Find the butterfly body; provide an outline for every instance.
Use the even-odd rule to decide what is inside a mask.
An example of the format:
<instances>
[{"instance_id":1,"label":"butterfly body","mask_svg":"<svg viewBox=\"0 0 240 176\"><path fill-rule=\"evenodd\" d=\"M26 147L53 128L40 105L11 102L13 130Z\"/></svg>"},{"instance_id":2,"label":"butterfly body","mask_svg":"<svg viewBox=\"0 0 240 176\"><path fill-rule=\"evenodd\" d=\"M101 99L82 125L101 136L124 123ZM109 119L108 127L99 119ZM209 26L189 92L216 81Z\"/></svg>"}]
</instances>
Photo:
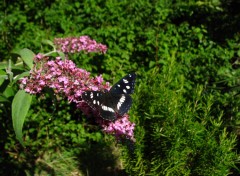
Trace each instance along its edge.
<instances>
[{"instance_id":1,"label":"butterfly body","mask_svg":"<svg viewBox=\"0 0 240 176\"><path fill-rule=\"evenodd\" d=\"M130 74L129 74L124 77L114 85L112 87L109 92L93 91L87 91L82 94L82 99L93 109L99 112L100 116L104 119L106 120L113 121L117 119L117 116L122 116L126 113L127 113L130 108L132 104L132 99L130 95L128 94L132 94L134 90L134 86L136 77L136 73L132 73Z\"/></svg>"}]
</instances>

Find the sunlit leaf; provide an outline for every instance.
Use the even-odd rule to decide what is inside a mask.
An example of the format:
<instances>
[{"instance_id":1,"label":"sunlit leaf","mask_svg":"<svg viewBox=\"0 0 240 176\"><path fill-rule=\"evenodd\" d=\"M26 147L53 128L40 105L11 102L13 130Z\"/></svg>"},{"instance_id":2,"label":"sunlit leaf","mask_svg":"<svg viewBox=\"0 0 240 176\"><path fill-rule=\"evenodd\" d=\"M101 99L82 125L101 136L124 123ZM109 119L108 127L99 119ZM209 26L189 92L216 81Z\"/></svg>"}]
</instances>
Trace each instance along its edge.
<instances>
[{"instance_id":1,"label":"sunlit leaf","mask_svg":"<svg viewBox=\"0 0 240 176\"><path fill-rule=\"evenodd\" d=\"M19 90L15 96L12 103L12 116L13 126L16 136L20 143L24 146L24 143L22 138L23 134L22 135L22 130L25 118L27 114L31 104L32 98L32 96L24 91L25 90Z\"/></svg>"},{"instance_id":2,"label":"sunlit leaf","mask_svg":"<svg viewBox=\"0 0 240 176\"><path fill-rule=\"evenodd\" d=\"M19 54L23 60L26 65L31 69L33 66L33 59L35 55L32 51L26 48L25 48L21 50L16 53L17 54Z\"/></svg>"}]
</instances>

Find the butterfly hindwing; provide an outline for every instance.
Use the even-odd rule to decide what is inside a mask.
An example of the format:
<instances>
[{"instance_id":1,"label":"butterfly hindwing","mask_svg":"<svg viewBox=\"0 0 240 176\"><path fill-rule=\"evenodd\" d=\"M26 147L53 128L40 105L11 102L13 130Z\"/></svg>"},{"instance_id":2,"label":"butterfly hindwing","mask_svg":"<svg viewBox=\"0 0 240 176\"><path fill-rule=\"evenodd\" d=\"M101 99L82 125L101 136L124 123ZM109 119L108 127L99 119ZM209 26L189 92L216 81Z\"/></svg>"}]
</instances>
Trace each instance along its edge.
<instances>
[{"instance_id":1,"label":"butterfly hindwing","mask_svg":"<svg viewBox=\"0 0 240 176\"><path fill-rule=\"evenodd\" d=\"M116 94L106 93L105 97L105 101L104 99L102 106L104 106L103 108L101 107L102 110L110 111L114 110L115 113L121 116L128 112L128 111L130 108L132 103L132 99L130 95L126 94Z\"/></svg>"},{"instance_id":2,"label":"butterfly hindwing","mask_svg":"<svg viewBox=\"0 0 240 176\"><path fill-rule=\"evenodd\" d=\"M130 95L129 94L133 93L135 80L136 76L135 73L131 73L133 74L129 74L124 77L113 86L112 87L109 92L93 91L86 91L82 94L82 98L92 109L97 110L102 118L106 120L112 121L116 120L118 115L121 116L128 112L132 104L132 99Z\"/></svg>"},{"instance_id":3,"label":"butterfly hindwing","mask_svg":"<svg viewBox=\"0 0 240 176\"><path fill-rule=\"evenodd\" d=\"M121 95L119 94L112 94L108 92L104 94L104 99L100 107L99 106L99 111L100 115L103 119L113 121L117 119L117 116L118 114L121 115L120 112L121 112L120 108L121 109L120 101L122 101L121 98L123 99Z\"/></svg>"}]
</instances>

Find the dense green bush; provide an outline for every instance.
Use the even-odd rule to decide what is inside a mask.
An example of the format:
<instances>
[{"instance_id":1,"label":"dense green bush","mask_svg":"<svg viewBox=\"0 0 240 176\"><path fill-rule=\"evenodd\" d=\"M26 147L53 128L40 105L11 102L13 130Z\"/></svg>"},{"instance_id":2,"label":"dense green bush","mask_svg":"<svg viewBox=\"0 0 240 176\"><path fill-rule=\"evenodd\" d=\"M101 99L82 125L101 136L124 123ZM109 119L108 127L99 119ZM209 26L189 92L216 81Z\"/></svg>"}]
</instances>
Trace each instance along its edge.
<instances>
[{"instance_id":1,"label":"dense green bush","mask_svg":"<svg viewBox=\"0 0 240 176\"><path fill-rule=\"evenodd\" d=\"M148 1L144 0L138 1L104 1L100 0L82 1L69 0L51 1L38 0L36 1L24 0L20 1L4 1L0 2L1 27L0 50L2 65L0 65L0 88L1 92L0 103L1 136L0 141L2 153L0 159L2 167L1 174L10 174L19 175L26 174L65 175L74 173L91 174L95 172L121 175L123 169L130 175L239 175L239 124L240 120L239 107L239 40L239 5L238 1L184 1ZM92 72L93 75L101 73L109 81L113 83L129 72L135 71L138 76L134 96L134 102L130 112L131 118L136 124L136 145L130 144L131 150L124 150L122 157L125 166L119 166L119 158L115 158L111 137L104 135L72 105L67 104L64 100L53 102L52 97L36 97L33 101L24 125L24 139L27 148L25 150L17 141L13 131L11 119L11 102L18 89L16 82L12 82L5 69L7 66L6 61L12 59L14 76L27 70L25 66L20 67L19 60L11 53L21 48L30 48L34 53L48 52L50 48L40 42L44 39L52 40L57 37L77 36L86 35L108 46L108 53L103 56L82 53L69 56L78 66ZM124 149L124 145L118 145L118 149ZM96 163L90 163L97 158Z\"/></svg>"},{"instance_id":2,"label":"dense green bush","mask_svg":"<svg viewBox=\"0 0 240 176\"><path fill-rule=\"evenodd\" d=\"M185 95L184 85L188 82L182 75L176 73L179 67L174 56L170 59L166 60L167 65L161 71L152 69L149 73L145 74L136 91L133 112L134 119L138 125L136 129L136 143L134 155L126 151L125 162L125 167L131 175L227 175L229 172L229 168L234 167L234 163L237 159L237 155L232 151L236 146L236 135L232 133L227 132L227 126L224 125L224 111L212 112L215 108L214 103L218 95L208 94L204 94L203 86L199 85L192 94L191 101ZM158 75L153 77L150 75Z\"/></svg>"}]
</instances>

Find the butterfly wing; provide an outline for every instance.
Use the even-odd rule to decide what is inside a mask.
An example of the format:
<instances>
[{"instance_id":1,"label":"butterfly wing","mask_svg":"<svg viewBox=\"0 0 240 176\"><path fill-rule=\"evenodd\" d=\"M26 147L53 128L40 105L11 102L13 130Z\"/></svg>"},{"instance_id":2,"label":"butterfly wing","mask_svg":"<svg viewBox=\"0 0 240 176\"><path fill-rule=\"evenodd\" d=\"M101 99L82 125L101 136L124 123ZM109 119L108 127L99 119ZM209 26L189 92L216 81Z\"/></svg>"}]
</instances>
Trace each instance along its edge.
<instances>
[{"instance_id":1,"label":"butterfly wing","mask_svg":"<svg viewBox=\"0 0 240 176\"><path fill-rule=\"evenodd\" d=\"M117 116L122 116L126 113L127 113L130 108L132 104L132 99L130 95L126 94L116 94L106 93L104 102L102 104L100 108L100 116L104 119L112 121L116 120Z\"/></svg>"},{"instance_id":2,"label":"butterfly wing","mask_svg":"<svg viewBox=\"0 0 240 176\"><path fill-rule=\"evenodd\" d=\"M96 110L99 109L99 108L101 105L103 101L104 96L102 95L105 93L98 91L86 91L82 94L82 98L92 109Z\"/></svg>"},{"instance_id":3,"label":"butterfly wing","mask_svg":"<svg viewBox=\"0 0 240 176\"><path fill-rule=\"evenodd\" d=\"M82 94L82 98L92 109L97 110L102 118L106 120L113 121L117 119L117 115L119 115L121 116L128 112L129 108L130 109L132 102L130 95L126 94L112 94L108 92L104 93L97 91L87 91Z\"/></svg>"},{"instance_id":4,"label":"butterfly wing","mask_svg":"<svg viewBox=\"0 0 240 176\"><path fill-rule=\"evenodd\" d=\"M115 84L112 87L109 92L91 91L87 91L82 94L82 99L93 109L99 112L100 116L104 119L107 120L112 121L116 120L118 115L121 116L128 112L132 104L132 99L130 95L129 94L133 93L135 84L136 74L134 73L130 73L124 77L119 81Z\"/></svg>"},{"instance_id":5,"label":"butterfly wing","mask_svg":"<svg viewBox=\"0 0 240 176\"><path fill-rule=\"evenodd\" d=\"M115 84L112 87L109 92L116 94L132 94L134 90L135 81L136 77L136 74L135 73L131 73L127 75L120 80Z\"/></svg>"}]
</instances>

